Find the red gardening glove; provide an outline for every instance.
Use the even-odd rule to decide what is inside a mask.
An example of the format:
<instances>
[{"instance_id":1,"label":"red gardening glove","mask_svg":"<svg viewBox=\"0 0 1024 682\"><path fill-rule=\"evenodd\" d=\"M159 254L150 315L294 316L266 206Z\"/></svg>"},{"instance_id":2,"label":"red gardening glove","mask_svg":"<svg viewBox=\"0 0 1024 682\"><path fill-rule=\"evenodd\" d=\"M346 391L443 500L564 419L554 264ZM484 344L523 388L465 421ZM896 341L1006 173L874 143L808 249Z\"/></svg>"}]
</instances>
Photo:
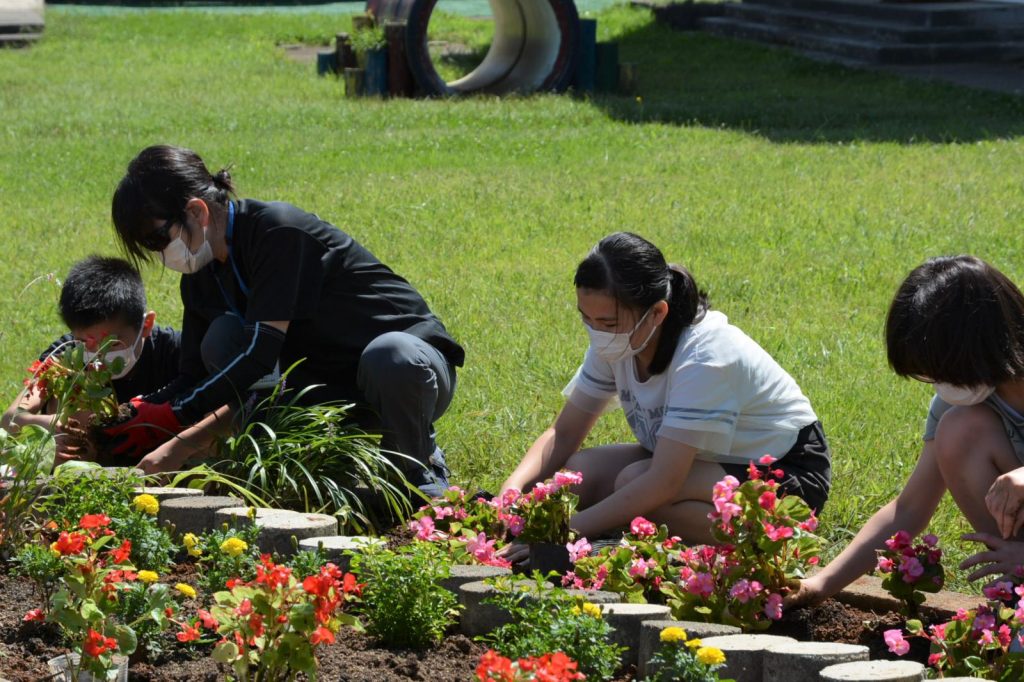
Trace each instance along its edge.
<instances>
[{"instance_id":1,"label":"red gardening glove","mask_svg":"<svg viewBox=\"0 0 1024 682\"><path fill-rule=\"evenodd\" d=\"M132 418L104 429L104 433L112 439L111 454L121 457L134 456L140 458L178 433L184 428L172 409L170 402L156 404L145 401L139 395L128 402L135 414Z\"/></svg>"}]
</instances>

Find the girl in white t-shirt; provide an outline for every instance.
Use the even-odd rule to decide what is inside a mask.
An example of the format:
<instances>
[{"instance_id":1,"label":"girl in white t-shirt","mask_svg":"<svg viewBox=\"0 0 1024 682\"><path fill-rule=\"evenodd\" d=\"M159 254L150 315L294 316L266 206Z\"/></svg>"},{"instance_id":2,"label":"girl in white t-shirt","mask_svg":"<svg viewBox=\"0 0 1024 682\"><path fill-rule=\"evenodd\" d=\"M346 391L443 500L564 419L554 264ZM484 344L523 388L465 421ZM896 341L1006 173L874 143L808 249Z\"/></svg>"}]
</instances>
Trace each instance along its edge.
<instances>
[{"instance_id":1,"label":"girl in white t-shirt","mask_svg":"<svg viewBox=\"0 0 1024 682\"><path fill-rule=\"evenodd\" d=\"M686 269L668 265L658 247L632 233L617 233L604 238L579 265L575 277L579 312L592 341L581 366L564 392L568 400L553 425L538 438L501 488L527 489L564 467L583 472L579 510L570 523L581 535L592 537L627 524L639 514L662 524L688 542L711 542L709 513L713 485L727 475L746 481L749 463L770 454L778 460L769 468L782 470L781 489L804 499L820 512L830 487L830 452L817 417L796 383L759 345L730 323L722 313L709 310L707 298ZM578 449L601 414L621 405L637 442Z\"/></svg>"}]
</instances>

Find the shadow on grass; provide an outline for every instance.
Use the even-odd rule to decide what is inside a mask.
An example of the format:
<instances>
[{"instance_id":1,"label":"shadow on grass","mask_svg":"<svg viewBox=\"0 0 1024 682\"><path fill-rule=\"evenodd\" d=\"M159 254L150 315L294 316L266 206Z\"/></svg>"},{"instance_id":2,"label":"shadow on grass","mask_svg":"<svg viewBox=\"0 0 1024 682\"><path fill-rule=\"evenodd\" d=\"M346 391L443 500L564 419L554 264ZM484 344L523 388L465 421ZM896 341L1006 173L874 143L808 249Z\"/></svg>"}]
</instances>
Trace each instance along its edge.
<instances>
[{"instance_id":1,"label":"shadow on grass","mask_svg":"<svg viewBox=\"0 0 1024 682\"><path fill-rule=\"evenodd\" d=\"M620 60L637 63L639 87L638 97L599 96L593 101L613 118L638 123L662 123L736 129L782 143L873 141L909 144L921 142L967 142L1024 135L1024 98L896 77L876 72L816 62L790 51L696 33L676 32L653 22L620 36Z\"/></svg>"}]
</instances>

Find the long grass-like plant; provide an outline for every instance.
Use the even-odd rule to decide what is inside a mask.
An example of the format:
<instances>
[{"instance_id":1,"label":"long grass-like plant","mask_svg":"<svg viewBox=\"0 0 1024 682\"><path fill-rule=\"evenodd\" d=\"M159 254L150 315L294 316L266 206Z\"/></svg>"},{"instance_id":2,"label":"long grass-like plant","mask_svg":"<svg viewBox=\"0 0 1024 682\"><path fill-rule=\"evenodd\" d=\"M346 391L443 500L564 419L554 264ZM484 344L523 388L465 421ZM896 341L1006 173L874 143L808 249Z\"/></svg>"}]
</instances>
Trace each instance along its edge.
<instances>
[{"instance_id":1,"label":"long grass-like plant","mask_svg":"<svg viewBox=\"0 0 1024 682\"><path fill-rule=\"evenodd\" d=\"M15 436L0 428L0 560L6 560L27 541L27 529L31 526L34 508L44 492L45 485L44 476L50 472L55 451L53 436L46 429L36 426L24 426Z\"/></svg>"},{"instance_id":2,"label":"long grass-like plant","mask_svg":"<svg viewBox=\"0 0 1024 682\"><path fill-rule=\"evenodd\" d=\"M402 454L381 451L378 436L369 434L356 427L351 416L354 405L334 402L311 405L302 404L302 397L315 386L296 391L284 391L285 378L270 395L243 412L237 433L223 440L218 454L203 467L179 474L171 485L180 485L187 478L189 486L214 487L241 494L252 503L306 512L321 512L336 515L343 527L358 532L376 530L411 515L410 493L414 495L396 462L408 458Z\"/></svg>"}]
</instances>

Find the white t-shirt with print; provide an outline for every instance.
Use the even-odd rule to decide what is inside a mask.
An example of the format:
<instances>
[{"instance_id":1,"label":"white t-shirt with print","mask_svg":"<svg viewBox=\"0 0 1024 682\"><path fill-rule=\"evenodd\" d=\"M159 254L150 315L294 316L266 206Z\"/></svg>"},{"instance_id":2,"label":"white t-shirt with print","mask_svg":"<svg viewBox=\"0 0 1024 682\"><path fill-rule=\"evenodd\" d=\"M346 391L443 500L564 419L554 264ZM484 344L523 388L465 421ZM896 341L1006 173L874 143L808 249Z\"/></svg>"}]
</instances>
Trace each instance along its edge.
<instances>
[{"instance_id":1,"label":"white t-shirt with print","mask_svg":"<svg viewBox=\"0 0 1024 682\"><path fill-rule=\"evenodd\" d=\"M764 455L782 456L795 444L799 430L818 420L809 403L792 377L760 346L717 311L708 311L702 321L683 330L674 355L666 370L642 383L637 377L634 357L608 364L589 348L581 366L563 392L572 404L590 413L602 413L620 405L640 445L653 452L658 439L664 437L696 447L701 460L745 464Z\"/></svg>"}]
</instances>

